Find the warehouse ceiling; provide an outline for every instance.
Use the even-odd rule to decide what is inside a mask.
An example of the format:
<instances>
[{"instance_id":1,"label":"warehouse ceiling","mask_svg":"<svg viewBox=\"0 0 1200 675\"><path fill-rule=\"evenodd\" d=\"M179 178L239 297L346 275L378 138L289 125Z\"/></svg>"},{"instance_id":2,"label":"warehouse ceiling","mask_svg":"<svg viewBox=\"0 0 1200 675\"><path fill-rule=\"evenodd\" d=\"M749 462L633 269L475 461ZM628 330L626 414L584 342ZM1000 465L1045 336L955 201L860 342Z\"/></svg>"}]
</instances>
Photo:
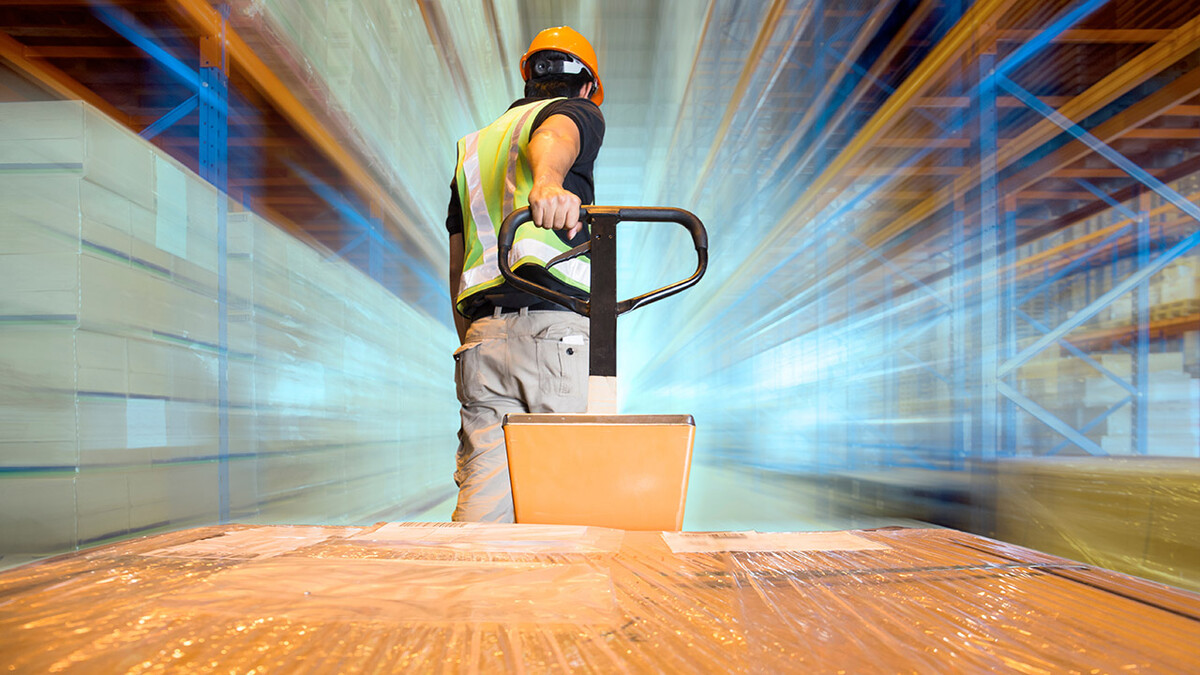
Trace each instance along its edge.
<instances>
[{"instance_id":1,"label":"warehouse ceiling","mask_svg":"<svg viewBox=\"0 0 1200 675\"><path fill-rule=\"evenodd\" d=\"M818 323L932 285L952 273L947 251L994 224L984 200L998 199L1021 244L1060 236L1068 265L1072 227L1142 193L1131 174L1035 109L1040 102L1163 181L1186 179L1200 168L1200 12L1194 3L1129 0L919 0L605 1L233 0L225 9L200 0L91 2L83 0L0 1L0 54L7 62L0 98L81 97L142 134L194 94L204 40L225 31L230 87L228 191L234 199L316 245L348 258L403 298L445 322L443 221L455 139L492 119L520 93L516 61L539 28L568 23L593 39L601 61L608 131L597 169L597 200L602 203L682 206L699 214L712 232L714 261L705 286L653 319L633 317L630 329L656 331L655 355L628 355L669 369L674 357L702 343L707 353L734 354L746 343L764 349L812 329ZM623 241L622 288L646 289L688 270L690 252L671 234L635 227ZM151 141L193 167L199 167L199 115L193 110L155 134ZM1181 238L1195 223L1174 210L1162 222L1164 242Z\"/></svg>"}]
</instances>

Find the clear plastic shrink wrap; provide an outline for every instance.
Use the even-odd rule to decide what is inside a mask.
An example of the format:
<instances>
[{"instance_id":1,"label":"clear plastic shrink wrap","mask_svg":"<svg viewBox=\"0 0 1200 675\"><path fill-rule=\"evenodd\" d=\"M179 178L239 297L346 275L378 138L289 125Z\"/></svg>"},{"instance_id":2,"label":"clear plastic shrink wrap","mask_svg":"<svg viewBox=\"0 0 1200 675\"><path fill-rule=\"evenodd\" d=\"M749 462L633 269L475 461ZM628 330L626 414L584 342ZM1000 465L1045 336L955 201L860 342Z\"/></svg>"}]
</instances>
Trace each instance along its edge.
<instances>
[{"instance_id":1,"label":"clear plastic shrink wrap","mask_svg":"<svg viewBox=\"0 0 1200 675\"><path fill-rule=\"evenodd\" d=\"M453 454L429 451L457 423L450 353L427 348L454 340L451 328L392 294L344 260L304 244L262 218L231 203L227 219L226 306L220 307L217 204L224 197L184 166L85 103L74 101L0 103L0 472L0 557L51 554L138 534L219 521L222 491L235 521L348 523L400 517L453 494ZM221 474L220 312L227 314L228 479Z\"/></svg>"},{"instance_id":2,"label":"clear plastic shrink wrap","mask_svg":"<svg viewBox=\"0 0 1200 675\"><path fill-rule=\"evenodd\" d=\"M997 473L997 534L1001 539L1082 561L1200 592L1200 459L1151 457L1079 457L1000 462Z\"/></svg>"},{"instance_id":3,"label":"clear plastic shrink wrap","mask_svg":"<svg viewBox=\"0 0 1200 675\"><path fill-rule=\"evenodd\" d=\"M816 534L698 533L663 534L563 527L440 524L376 525L370 528L208 527L134 540L47 560L0 574L0 671L23 672L355 673L390 672L1194 672L1200 667L1200 596L952 530L899 529Z\"/></svg>"}]
</instances>

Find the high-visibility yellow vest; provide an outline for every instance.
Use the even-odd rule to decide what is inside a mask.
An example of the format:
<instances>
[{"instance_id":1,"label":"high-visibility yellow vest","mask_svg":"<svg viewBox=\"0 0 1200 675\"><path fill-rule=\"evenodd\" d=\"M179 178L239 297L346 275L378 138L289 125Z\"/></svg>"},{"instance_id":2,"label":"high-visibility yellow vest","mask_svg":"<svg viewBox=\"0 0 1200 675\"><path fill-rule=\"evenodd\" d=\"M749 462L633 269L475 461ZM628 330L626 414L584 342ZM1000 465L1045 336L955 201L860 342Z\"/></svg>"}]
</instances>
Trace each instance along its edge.
<instances>
[{"instance_id":1,"label":"high-visibility yellow vest","mask_svg":"<svg viewBox=\"0 0 1200 675\"><path fill-rule=\"evenodd\" d=\"M539 111L556 99L547 99L512 108L490 125L459 140L456 173L456 187L462 208L465 255L456 303L461 312L466 298L504 283L497 264L497 233L504 218L515 210L528 205L528 196L533 184L532 170L527 158L528 146L534 121ZM572 248L560 239L556 231L540 228L529 222L517 229L509 261L510 267L515 271L526 265L536 265L545 268L547 261ZM585 255L555 265L548 273L563 283L586 292L590 291L590 259Z\"/></svg>"}]
</instances>

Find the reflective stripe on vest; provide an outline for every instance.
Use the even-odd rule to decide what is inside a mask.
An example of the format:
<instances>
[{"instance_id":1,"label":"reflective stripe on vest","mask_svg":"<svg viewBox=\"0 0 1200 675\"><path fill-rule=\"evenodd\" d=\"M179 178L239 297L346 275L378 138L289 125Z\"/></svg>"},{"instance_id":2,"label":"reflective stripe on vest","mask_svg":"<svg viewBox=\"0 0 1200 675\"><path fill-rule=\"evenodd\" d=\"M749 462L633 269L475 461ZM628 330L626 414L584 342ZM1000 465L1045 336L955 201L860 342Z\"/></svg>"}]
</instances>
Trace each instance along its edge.
<instances>
[{"instance_id":1,"label":"reflective stripe on vest","mask_svg":"<svg viewBox=\"0 0 1200 675\"><path fill-rule=\"evenodd\" d=\"M516 269L519 265L532 262L542 264L562 252L541 241L529 239L518 239L514 244L510 256L510 268ZM587 282L590 282L590 263L579 258L575 258L556 264L552 271L560 271L569 279L584 279L586 284L580 288L588 290ZM478 286L500 275L497 267L494 275L485 265L468 270L464 270L461 277L460 288L465 285ZM496 250L492 249L491 265L496 265ZM460 292L460 300L465 297Z\"/></svg>"},{"instance_id":2,"label":"reflective stripe on vest","mask_svg":"<svg viewBox=\"0 0 1200 675\"><path fill-rule=\"evenodd\" d=\"M503 218L516 209L528 205L528 195L532 179L529 166L521 166L521 157L526 153L533 120L538 112L555 99L548 99L512 109L492 124L461 139L459 143L459 162L456 174L456 183L463 214L465 253L457 300L460 310L464 300L478 292L503 284L497 264L497 233ZM544 268L548 260L570 249L554 232L527 223L518 228L509 260L512 270L531 263ZM556 265L548 272L561 282L587 292L590 285L590 263L585 255Z\"/></svg>"}]
</instances>

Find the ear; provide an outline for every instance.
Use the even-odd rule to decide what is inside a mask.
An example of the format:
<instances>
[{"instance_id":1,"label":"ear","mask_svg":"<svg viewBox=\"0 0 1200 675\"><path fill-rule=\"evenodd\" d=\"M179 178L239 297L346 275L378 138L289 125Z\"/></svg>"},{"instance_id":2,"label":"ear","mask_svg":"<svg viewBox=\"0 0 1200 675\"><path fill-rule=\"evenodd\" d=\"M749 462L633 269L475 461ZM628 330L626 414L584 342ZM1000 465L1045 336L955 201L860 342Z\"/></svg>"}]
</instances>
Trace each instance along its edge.
<instances>
[{"instance_id":1,"label":"ear","mask_svg":"<svg viewBox=\"0 0 1200 675\"><path fill-rule=\"evenodd\" d=\"M579 91L579 98L590 98L591 93L593 93L595 89L595 85L594 82L588 82L582 85Z\"/></svg>"}]
</instances>

